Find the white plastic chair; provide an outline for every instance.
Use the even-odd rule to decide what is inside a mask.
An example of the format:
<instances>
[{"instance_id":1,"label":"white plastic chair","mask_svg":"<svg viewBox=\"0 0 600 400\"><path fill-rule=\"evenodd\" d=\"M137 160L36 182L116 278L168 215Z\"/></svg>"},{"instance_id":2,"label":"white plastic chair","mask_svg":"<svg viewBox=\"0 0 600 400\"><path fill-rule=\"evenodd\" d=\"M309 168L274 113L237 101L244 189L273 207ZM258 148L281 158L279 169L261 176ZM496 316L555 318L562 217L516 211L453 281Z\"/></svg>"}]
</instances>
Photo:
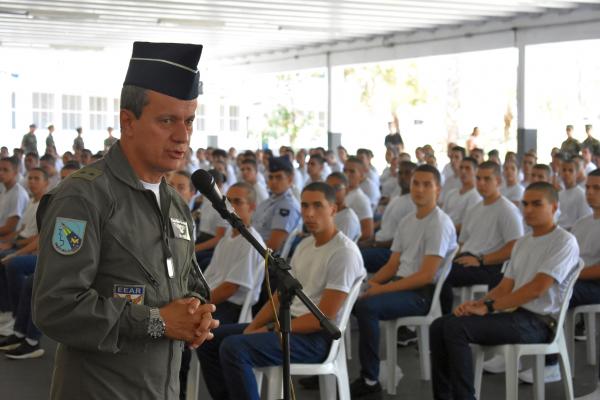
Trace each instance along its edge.
<instances>
[{"instance_id":1,"label":"white plastic chair","mask_svg":"<svg viewBox=\"0 0 600 400\"><path fill-rule=\"evenodd\" d=\"M486 284L478 284L470 286L465 286L460 288L460 295L461 303L468 301L475 300L477 294L486 294L489 290L489 286ZM507 267L509 261L505 261L500 272L504 273Z\"/></svg>"},{"instance_id":2,"label":"white plastic chair","mask_svg":"<svg viewBox=\"0 0 600 400\"><path fill-rule=\"evenodd\" d=\"M555 336L551 343L529 344L511 344L495 346L488 346L472 345L475 360L474 381L476 397L480 398L484 358L484 350L487 349L494 353L504 355L506 367L506 391L505 398L513 400L518 400L518 363L521 356L535 355L534 372L534 399L539 400L544 399L544 380L545 354L559 354L562 379L565 395L568 400L574 399L571 370L563 328L573 286L584 264L580 258L577 266L572 270L568 277L568 286L567 295L560 309Z\"/></svg>"},{"instance_id":3,"label":"white plastic chair","mask_svg":"<svg viewBox=\"0 0 600 400\"><path fill-rule=\"evenodd\" d=\"M279 255L282 259L287 260L291 251L292 245L296 236L302 232L302 228L303 224L302 219L300 219L298 224L288 235L285 241L281 251Z\"/></svg>"},{"instance_id":4,"label":"white plastic chair","mask_svg":"<svg viewBox=\"0 0 600 400\"><path fill-rule=\"evenodd\" d=\"M344 339L351 311L358 297L363 279L359 279L352 287L344 303L341 313L339 328L341 332L341 336L339 340L333 340L327 357L321 364L310 364L292 363L290 367L291 375L319 375L320 399L325 400L336 399L336 380L339 393L339 400L350 400L349 381L346 360L346 347ZM282 389L283 383L282 370L281 366L255 368L255 375L257 378L257 383L260 390L263 373L267 378L267 388L266 399L271 400L282 398Z\"/></svg>"},{"instance_id":5,"label":"white plastic chair","mask_svg":"<svg viewBox=\"0 0 600 400\"><path fill-rule=\"evenodd\" d=\"M590 365L596 365L596 314L600 312L600 304L591 304L576 307L568 311L565 324L565 333L570 361L573 371L573 377L575 374L575 347L574 332L577 316L579 314L584 314L586 333L586 343L587 363Z\"/></svg>"},{"instance_id":6,"label":"white plastic chair","mask_svg":"<svg viewBox=\"0 0 600 400\"><path fill-rule=\"evenodd\" d=\"M386 350L387 379L386 386L388 394L392 395L396 394L396 377L397 353L397 334L399 326L415 326L417 330L419 350L421 374L421 379L429 381L431 378L431 372L429 344L429 327L434 320L442 315L440 301L440 295L442 287L450 271L452 265L452 261L457 251L457 248L446 255L442 263L440 275L436 284L431 304L430 309L427 315L402 317L394 320L386 321L381 321L382 331L385 332Z\"/></svg>"}]
</instances>

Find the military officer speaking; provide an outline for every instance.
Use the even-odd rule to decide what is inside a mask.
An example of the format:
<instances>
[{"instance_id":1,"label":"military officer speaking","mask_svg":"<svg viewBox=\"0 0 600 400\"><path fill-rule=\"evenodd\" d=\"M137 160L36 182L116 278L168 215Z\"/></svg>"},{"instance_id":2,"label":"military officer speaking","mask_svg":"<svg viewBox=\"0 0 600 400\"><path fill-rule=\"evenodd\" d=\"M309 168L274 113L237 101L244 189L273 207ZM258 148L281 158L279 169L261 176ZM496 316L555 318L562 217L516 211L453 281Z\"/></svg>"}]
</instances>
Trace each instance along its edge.
<instances>
[{"instance_id":1,"label":"military officer speaking","mask_svg":"<svg viewBox=\"0 0 600 400\"><path fill-rule=\"evenodd\" d=\"M37 218L40 229L40 250L33 292L33 315L35 324L47 335L58 342L51 392L52 399L177 399L179 395L179 373L183 344L197 347L212 336L211 332L219 323L211 317L215 305L207 304L209 291L204 279L195 267L193 225L188 207L163 178L165 173L176 169L185 156L190 140L200 84L197 66L203 47L199 45L136 42L121 94L120 118L121 140L111 147L106 157L78 171L45 196L40 203Z\"/></svg>"}]
</instances>

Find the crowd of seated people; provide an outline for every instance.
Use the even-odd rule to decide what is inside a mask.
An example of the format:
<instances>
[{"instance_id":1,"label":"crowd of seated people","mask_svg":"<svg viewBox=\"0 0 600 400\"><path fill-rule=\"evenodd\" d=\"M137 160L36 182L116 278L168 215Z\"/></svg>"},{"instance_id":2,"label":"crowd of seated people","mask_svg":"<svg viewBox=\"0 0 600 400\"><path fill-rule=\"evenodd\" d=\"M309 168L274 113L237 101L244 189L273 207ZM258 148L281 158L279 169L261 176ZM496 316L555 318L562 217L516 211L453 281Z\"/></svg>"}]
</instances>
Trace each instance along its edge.
<instances>
[{"instance_id":1,"label":"crowd of seated people","mask_svg":"<svg viewBox=\"0 0 600 400\"><path fill-rule=\"evenodd\" d=\"M165 177L189 205L196 220L196 259L207 275L222 326L215 331L215 340L199 349L202 373L214 398L258 398L251 367L276 365L282 361L271 324L273 317L263 276L254 280L261 258L194 189L189 176L198 168L207 170L252 234L277 255L300 229L291 254L292 269L313 300L334 320L352 284L369 272L368 285L352 310L358 321L360 374L351 385L353 399L382 392L379 380L379 321L427 314L444 257L458 249L440 296L444 316L431 326L433 387L435 398L473 398L472 366L465 352L469 343L508 343L550 340L546 322L553 318L560 303L568 300L563 285L580 256L586 264L575 286L570 306L600 303L600 169L600 144L592 135L592 126L586 126L587 140L579 144L568 125L566 141L552 150L550 164L540 164L533 149L519 157L513 152L483 151L475 134L466 147L448 142L446 165L440 166L431 145L417 147L414 158L405 152L402 141L386 141L386 168L378 174L371 149L359 148L354 155L341 146L334 150L280 148L277 156L270 149L253 150L206 148L190 150L178 170ZM10 158L5 150L0 161L0 330L0 349L7 354L40 356L39 332L31 322L29 300L37 247L35 208L44 192L58 185L61 179L103 156L84 149L58 157L52 147L44 156L18 149ZM305 308L293 306L295 335L291 341L304 351L293 362L317 362L325 357L329 343ZM481 299L455 305L456 289L485 284L489 291ZM237 325L241 303L250 291L256 315L249 325ZM560 380L556 357L546 357L545 381ZM416 333L403 327L398 333L398 343L404 346L416 340ZM488 372L496 373L504 371L503 359L494 357L483 365ZM524 320L532 330L504 332L504 325L523 326ZM191 353L186 354L180 380L184 383ZM522 371L521 381L532 383L532 371ZM585 337L585 325L577 323L577 337ZM301 381L308 388L316 387L314 378ZM458 358L448 359L449 351Z\"/></svg>"}]
</instances>

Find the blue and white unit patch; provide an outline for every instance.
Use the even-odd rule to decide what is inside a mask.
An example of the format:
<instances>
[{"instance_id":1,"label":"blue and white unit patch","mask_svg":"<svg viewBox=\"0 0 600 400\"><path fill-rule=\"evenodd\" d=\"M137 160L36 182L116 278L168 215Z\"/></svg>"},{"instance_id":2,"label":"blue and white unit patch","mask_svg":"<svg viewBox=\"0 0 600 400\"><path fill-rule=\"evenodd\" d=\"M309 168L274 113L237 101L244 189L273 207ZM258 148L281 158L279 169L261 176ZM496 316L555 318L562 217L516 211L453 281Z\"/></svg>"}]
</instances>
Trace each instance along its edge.
<instances>
[{"instance_id":1,"label":"blue and white unit patch","mask_svg":"<svg viewBox=\"0 0 600 400\"><path fill-rule=\"evenodd\" d=\"M129 285L115 284L113 291L113 298L122 298L134 304L143 305L144 303L145 285Z\"/></svg>"},{"instance_id":2,"label":"blue and white unit patch","mask_svg":"<svg viewBox=\"0 0 600 400\"><path fill-rule=\"evenodd\" d=\"M59 217L57 217L55 224L52 240L53 248L59 253L65 255L72 255L78 252L81 248L83 244L85 234L85 230L87 222L85 221Z\"/></svg>"}]
</instances>

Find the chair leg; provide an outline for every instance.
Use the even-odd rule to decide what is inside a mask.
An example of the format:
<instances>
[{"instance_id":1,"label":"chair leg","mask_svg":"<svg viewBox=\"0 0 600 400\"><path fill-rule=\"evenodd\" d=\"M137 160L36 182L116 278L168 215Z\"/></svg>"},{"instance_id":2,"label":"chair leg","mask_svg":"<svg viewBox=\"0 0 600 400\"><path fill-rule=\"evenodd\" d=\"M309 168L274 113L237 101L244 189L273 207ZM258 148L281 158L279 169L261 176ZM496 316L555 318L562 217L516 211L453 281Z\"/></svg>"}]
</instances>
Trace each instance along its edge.
<instances>
[{"instance_id":1,"label":"chair leg","mask_svg":"<svg viewBox=\"0 0 600 400\"><path fill-rule=\"evenodd\" d=\"M474 366L474 378L475 396L477 399L481 399L481 389L483 370L483 366L485 353L482 347L475 345L473 346Z\"/></svg>"},{"instance_id":2,"label":"chair leg","mask_svg":"<svg viewBox=\"0 0 600 400\"><path fill-rule=\"evenodd\" d=\"M320 399L323 400L332 399L336 399L337 394L336 391L336 377L333 375L319 375L319 381Z\"/></svg>"},{"instance_id":3,"label":"chair leg","mask_svg":"<svg viewBox=\"0 0 600 400\"><path fill-rule=\"evenodd\" d=\"M347 364L346 359L344 354L338 357L338 360L335 367L335 376L337 383L338 396L339 400L351 400L349 381ZM320 399L325 400L323 397ZM332 398L335 399L335 397Z\"/></svg>"},{"instance_id":4,"label":"chair leg","mask_svg":"<svg viewBox=\"0 0 600 400\"><path fill-rule=\"evenodd\" d=\"M200 381L200 365L197 357L192 352L192 356L190 362L190 368L188 372L188 377L186 391L186 400L198 400L198 385Z\"/></svg>"},{"instance_id":5,"label":"chair leg","mask_svg":"<svg viewBox=\"0 0 600 400\"><path fill-rule=\"evenodd\" d=\"M387 377L387 393L391 395L396 395L396 384L395 379L396 375L397 353L397 325L392 321L384 323L386 340L386 355Z\"/></svg>"},{"instance_id":6,"label":"chair leg","mask_svg":"<svg viewBox=\"0 0 600 400\"><path fill-rule=\"evenodd\" d=\"M572 369L569 363L569 357L567 353L567 349L564 337L558 339L559 353L559 359L561 371L562 381L565 393L565 398L568 400L574 400L574 395L572 379Z\"/></svg>"},{"instance_id":7,"label":"chair leg","mask_svg":"<svg viewBox=\"0 0 600 400\"><path fill-rule=\"evenodd\" d=\"M266 373L267 377L267 393L266 400L275 400L283 398L283 375L282 368L275 367L273 368L269 368Z\"/></svg>"},{"instance_id":8,"label":"chair leg","mask_svg":"<svg viewBox=\"0 0 600 400\"><path fill-rule=\"evenodd\" d=\"M421 379L427 381L431 380L430 349L429 348L429 325L421 325L417 327L418 336L419 352L420 359Z\"/></svg>"},{"instance_id":9,"label":"chair leg","mask_svg":"<svg viewBox=\"0 0 600 400\"><path fill-rule=\"evenodd\" d=\"M346 356L348 360L352 360L352 344L351 339L352 341L351 334L351 325L349 320L346 328L345 335Z\"/></svg>"},{"instance_id":10,"label":"chair leg","mask_svg":"<svg viewBox=\"0 0 600 400\"><path fill-rule=\"evenodd\" d=\"M545 368L545 359L544 355L536 355L533 370L533 374L534 380L533 384L534 394L534 400L544 400L545 392L544 370Z\"/></svg>"},{"instance_id":11,"label":"chair leg","mask_svg":"<svg viewBox=\"0 0 600 400\"><path fill-rule=\"evenodd\" d=\"M586 347L587 351L587 361L588 365L596 365L596 322L595 313L591 312L585 314L585 320L587 335Z\"/></svg>"},{"instance_id":12,"label":"chair leg","mask_svg":"<svg viewBox=\"0 0 600 400\"><path fill-rule=\"evenodd\" d=\"M566 317L564 324L564 333L570 365L575 366L575 348L574 331L575 327L576 315L573 311L568 311ZM573 368L573 377L575 372Z\"/></svg>"},{"instance_id":13,"label":"chair leg","mask_svg":"<svg viewBox=\"0 0 600 400\"><path fill-rule=\"evenodd\" d=\"M506 380L505 384L506 390L506 399L514 400L518 400L518 356L514 350L509 348L504 351L505 355L506 371Z\"/></svg>"},{"instance_id":14,"label":"chair leg","mask_svg":"<svg viewBox=\"0 0 600 400\"><path fill-rule=\"evenodd\" d=\"M254 373L257 385L258 391L260 393L262 392L262 388L263 376L264 376L263 372L256 369L253 370Z\"/></svg>"}]
</instances>

